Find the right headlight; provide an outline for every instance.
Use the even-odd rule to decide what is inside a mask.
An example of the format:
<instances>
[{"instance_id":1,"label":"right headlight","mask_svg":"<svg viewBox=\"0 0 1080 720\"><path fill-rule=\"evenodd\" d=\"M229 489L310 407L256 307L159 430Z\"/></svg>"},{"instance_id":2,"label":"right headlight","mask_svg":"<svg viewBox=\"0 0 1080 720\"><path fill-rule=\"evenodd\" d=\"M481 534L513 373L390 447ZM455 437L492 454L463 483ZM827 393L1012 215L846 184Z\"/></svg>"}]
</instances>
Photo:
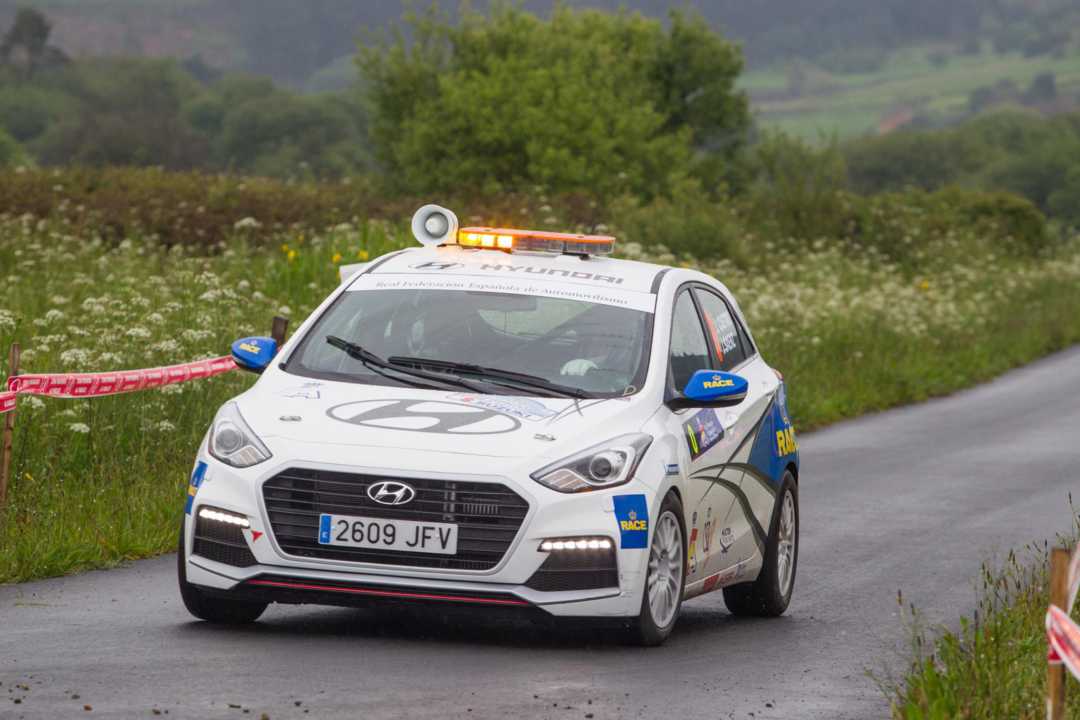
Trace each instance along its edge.
<instances>
[{"instance_id":1,"label":"right headlight","mask_svg":"<svg viewBox=\"0 0 1080 720\"><path fill-rule=\"evenodd\" d=\"M242 468L253 466L270 458L271 454L242 418L235 402L228 402L220 409L212 424L208 445L209 453L217 459L233 467Z\"/></svg>"},{"instance_id":2,"label":"right headlight","mask_svg":"<svg viewBox=\"0 0 1080 720\"><path fill-rule=\"evenodd\" d=\"M556 491L566 493L584 492L622 485L629 481L653 439L649 434L635 433L617 437L547 466L533 473L531 477L538 482Z\"/></svg>"}]
</instances>

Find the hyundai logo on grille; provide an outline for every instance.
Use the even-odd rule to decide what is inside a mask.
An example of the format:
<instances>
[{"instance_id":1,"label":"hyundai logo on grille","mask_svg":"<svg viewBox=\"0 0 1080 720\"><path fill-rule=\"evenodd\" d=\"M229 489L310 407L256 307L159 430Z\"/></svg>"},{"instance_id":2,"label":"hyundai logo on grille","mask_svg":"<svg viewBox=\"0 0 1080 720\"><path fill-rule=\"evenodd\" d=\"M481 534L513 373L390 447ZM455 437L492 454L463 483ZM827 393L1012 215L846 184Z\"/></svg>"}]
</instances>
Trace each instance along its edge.
<instances>
[{"instance_id":1,"label":"hyundai logo on grille","mask_svg":"<svg viewBox=\"0 0 1080 720\"><path fill-rule=\"evenodd\" d=\"M436 401L394 399L358 401L335 406L326 411L328 415L337 420L365 427L389 430L456 435L488 435L512 432L521 426L521 421L510 415L487 408L459 403Z\"/></svg>"},{"instance_id":2,"label":"hyundai logo on grille","mask_svg":"<svg viewBox=\"0 0 1080 720\"><path fill-rule=\"evenodd\" d=\"M404 483L395 481L382 481L371 484L366 491L369 498L378 503L385 505L403 505L414 499L416 492L412 487Z\"/></svg>"}]
</instances>

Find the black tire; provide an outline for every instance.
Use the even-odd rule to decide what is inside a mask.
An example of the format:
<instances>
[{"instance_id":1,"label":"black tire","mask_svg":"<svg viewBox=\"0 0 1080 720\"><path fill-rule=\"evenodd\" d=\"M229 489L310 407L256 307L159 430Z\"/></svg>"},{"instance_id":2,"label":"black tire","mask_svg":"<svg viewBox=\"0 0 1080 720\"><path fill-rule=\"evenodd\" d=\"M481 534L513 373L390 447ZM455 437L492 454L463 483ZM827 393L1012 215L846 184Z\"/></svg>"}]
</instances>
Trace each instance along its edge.
<instances>
[{"instance_id":1,"label":"black tire","mask_svg":"<svg viewBox=\"0 0 1080 720\"><path fill-rule=\"evenodd\" d=\"M184 534L182 521L181 526L178 553L178 578L180 594L186 608L195 617L205 621L226 624L249 624L257 620L267 608L268 604L255 602L236 600L209 595L186 580Z\"/></svg>"},{"instance_id":2,"label":"black tire","mask_svg":"<svg viewBox=\"0 0 1080 720\"><path fill-rule=\"evenodd\" d=\"M791 471L786 471L782 481L777 504L773 514L770 532L766 545L764 561L760 574L755 581L731 586L723 589L725 603L731 613L737 616L776 617L783 614L788 607L793 591L797 566L799 541L799 517L797 485ZM794 514L793 545L791 552L790 575L786 588L782 588L779 567L781 520L787 494L792 498Z\"/></svg>"},{"instance_id":3,"label":"black tire","mask_svg":"<svg viewBox=\"0 0 1080 720\"><path fill-rule=\"evenodd\" d=\"M670 620L663 625L658 625L654 618L650 603L648 584L651 563L647 563L645 574L642 604L638 615L631 623L629 637L630 641L641 646L657 646L662 644L671 633L679 618L687 574L687 545L683 507L676 494L668 493L661 505L654 522L653 531L648 550L651 559L656 534L662 526L662 520L667 513L673 516L679 532L679 559L681 567L681 582L679 582L674 612Z\"/></svg>"}]
</instances>

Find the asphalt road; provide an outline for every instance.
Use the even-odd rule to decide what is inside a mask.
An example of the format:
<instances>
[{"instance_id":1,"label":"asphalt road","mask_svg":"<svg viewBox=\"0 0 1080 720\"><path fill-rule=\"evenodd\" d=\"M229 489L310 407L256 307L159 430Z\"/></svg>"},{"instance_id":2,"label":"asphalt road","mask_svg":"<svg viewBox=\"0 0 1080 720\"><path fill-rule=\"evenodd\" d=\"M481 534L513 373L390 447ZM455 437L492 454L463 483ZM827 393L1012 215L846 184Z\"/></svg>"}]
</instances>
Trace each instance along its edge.
<instances>
[{"instance_id":1,"label":"asphalt road","mask_svg":"<svg viewBox=\"0 0 1080 720\"><path fill-rule=\"evenodd\" d=\"M970 392L841 424L802 438L802 543L794 601L787 616L776 620L735 620L715 593L688 603L676 632L664 647L649 650L621 645L610 631L569 627L554 631L525 623L309 607L272 607L257 626L241 629L220 628L191 620L177 598L173 555L120 569L0 588L0 718L126 717L245 718L451 718L674 718L885 718L888 702L866 671L901 673L906 662L909 630L898 614L897 591L924 611L929 621L953 624L973 607L980 562L1069 528L1068 492L1079 488L1080 358L1079 347L1019 370Z\"/></svg>"}]
</instances>

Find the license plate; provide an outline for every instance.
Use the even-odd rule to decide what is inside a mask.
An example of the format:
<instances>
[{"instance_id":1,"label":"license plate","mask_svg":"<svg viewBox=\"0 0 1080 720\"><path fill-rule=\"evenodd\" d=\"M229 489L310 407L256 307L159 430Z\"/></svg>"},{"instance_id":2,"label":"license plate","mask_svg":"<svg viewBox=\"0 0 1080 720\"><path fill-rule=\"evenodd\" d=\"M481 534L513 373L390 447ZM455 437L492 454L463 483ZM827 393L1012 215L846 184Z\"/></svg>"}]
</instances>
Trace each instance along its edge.
<instances>
[{"instance_id":1,"label":"license plate","mask_svg":"<svg viewBox=\"0 0 1080 720\"><path fill-rule=\"evenodd\" d=\"M458 528L456 524L321 514L318 539L319 544L326 545L451 555L456 554Z\"/></svg>"}]
</instances>

